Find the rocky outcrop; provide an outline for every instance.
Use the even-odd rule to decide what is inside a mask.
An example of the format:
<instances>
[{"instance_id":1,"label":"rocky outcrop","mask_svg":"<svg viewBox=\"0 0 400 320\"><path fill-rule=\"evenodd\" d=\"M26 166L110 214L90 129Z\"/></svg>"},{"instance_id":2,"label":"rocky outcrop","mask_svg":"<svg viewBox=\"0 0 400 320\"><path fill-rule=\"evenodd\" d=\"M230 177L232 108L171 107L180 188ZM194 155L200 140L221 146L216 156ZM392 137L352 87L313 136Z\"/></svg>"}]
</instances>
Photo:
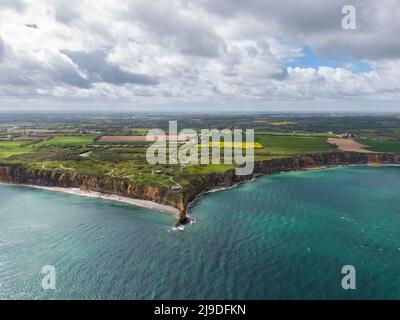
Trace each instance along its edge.
<instances>
[{"instance_id":1,"label":"rocky outcrop","mask_svg":"<svg viewBox=\"0 0 400 320\"><path fill-rule=\"evenodd\" d=\"M235 174L235 170L231 170L221 173L213 173L206 175L195 175L188 177L191 183L182 190L175 190L147 185L133 184L126 180L107 176L93 176L66 170L52 170L27 168L19 164L0 164L0 181L21 184L30 184L43 186L68 187L74 187L92 191L115 194L128 197L152 201L159 203L170 205L180 210L180 222L186 221L186 211L189 204L202 194L216 188L223 187L229 187L249 180L256 176L281 172L293 171L319 167L369 163L382 164L400 164L400 154L384 153L355 153L336 152L332 153L309 154L277 158L256 162L253 174L248 176L240 176Z\"/></svg>"}]
</instances>

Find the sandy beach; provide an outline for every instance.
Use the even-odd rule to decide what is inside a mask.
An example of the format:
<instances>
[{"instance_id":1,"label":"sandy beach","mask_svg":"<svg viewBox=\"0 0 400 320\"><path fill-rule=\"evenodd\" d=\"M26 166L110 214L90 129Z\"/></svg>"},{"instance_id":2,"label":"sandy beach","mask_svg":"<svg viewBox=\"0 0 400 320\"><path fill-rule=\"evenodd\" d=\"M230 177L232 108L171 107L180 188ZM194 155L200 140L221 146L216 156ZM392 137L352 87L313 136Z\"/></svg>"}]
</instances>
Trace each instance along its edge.
<instances>
[{"instance_id":1,"label":"sandy beach","mask_svg":"<svg viewBox=\"0 0 400 320\"><path fill-rule=\"evenodd\" d=\"M49 191L60 192L75 195L114 201L146 208L162 213L179 216L179 211L178 209L168 205L160 204L150 201L125 197L113 194L107 194L98 192L90 191L83 190L79 188L50 187L39 186L35 185L21 184L16 184L0 183L5 184L40 189Z\"/></svg>"}]
</instances>

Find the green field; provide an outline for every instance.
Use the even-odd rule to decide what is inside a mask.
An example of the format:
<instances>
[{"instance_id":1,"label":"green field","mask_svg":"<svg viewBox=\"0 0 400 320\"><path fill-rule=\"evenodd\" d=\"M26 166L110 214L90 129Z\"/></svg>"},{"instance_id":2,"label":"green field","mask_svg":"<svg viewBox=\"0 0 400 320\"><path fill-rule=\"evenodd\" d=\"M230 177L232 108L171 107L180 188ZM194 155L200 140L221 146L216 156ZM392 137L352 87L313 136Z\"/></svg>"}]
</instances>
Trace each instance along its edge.
<instances>
[{"instance_id":1,"label":"green field","mask_svg":"<svg viewBox=\"0 0 400 320\"><path fill-rule=\"evenodd\" d=\"M57 136L53 138L46 141L41 142L35 145L38 146L61 145L86 145L92 143L94 140L95 136Z\"/></svg>"},{"instance_id":2,"label":"green field","mask_svg":"<svg viewBox=\"0 0 400 320\"><path fill-rule=\"evenodd\" d=\"M378 140L360 139L359 142L367 146L368 146L368 150L378 152L400 152L400 141L398 140Z\"/></svg>"},{"instance_id":3,"label":"green field","mask_svg":"<svg viewBox=\"0 0 400 320\"><path fill-rule=\"evenodd\" d=\"M336 134L332 133L318 132L301 132L297 131L293 132L267 131L261 130L263 131L256 131L256 134L263 135L285 136L291 136L310 137L336 137Z\"/></svg>"},{"instance_id":4,"label":"green field","mask_svg":"<svg viewBox=\"0 0 400 320\"><path fill-rule=\"evenodd\" d=\"M146 135L149 130L148 128L136 128L132 130L131 129L129 133L132 135Z\"/></svg>"},{"instance_id":5,"label":"green field","mask_svg":"<svg viewBox=\"0 0 400 320\"><path fill-rule=\"evenodd\" d=\"M29 141L0 141L0 158L6 158L15 155L17 155L31 152L32 148L29 144L29 146L23 146L29 143L31 142Z\"/></svg>"},{"instance_id":6,"label":"green field","mask_svg":"<svg viewBox=\"0 0 400 320\"><path fill-rule=\"evenodd\" d=\"M278 154L307 153L318 152L323 152L334 151L337 149L326 142L326 137L316 136L297 136L281 135L283 136L275 135L259 134L255 138L264 146L263 153Z\"/></svg>"},{"instance_id":7,"label":"green field","mask_svg":"<svg viewBox=\"0 0 400 320\"><path fill-rule=\"evenodd\" d=\"M327 137L336 137L341 133L351 133L358 137L360 143L367 145L370 150L380 152L400 152L400 117L382 117L312 116L304 115L294 116L264 115L260 114L256 116L234 115L230 116L204 115L195 117L183 115L159 116L138 115L134 117L120 116L107 117L85 116L62 117L50 120L46 117L36 124L27 124L32 120L30 116L26 116L21 123L14 123L10 120L2 125L0 120L0 130L4 139L9 136L18 137L20 133L13 133L9 128L18 127L31 129L53 130L55 136L47 141L0 141L0 159L2 163L20 164L28 168L84 173L104 179L115 179L139 185L154 185L158 187L179 189L191 186L202 182L205 175L222 172L234 168L237 164L223 163L225 142L216 142L221 148L221 164L213 164L203 165L199 164L167 165L149 165L146 159L147 148L152 142L139 141L125 142L100 142L95 138L104 135L144 135L151 128L161 128L168 133L168 120L180 120L178 129L191 128L198 132L203 128L231 129L250 128L255 129L255 161L261 161L308 153L337 152L337 147L326 143ZM242 144L243 154L247 154L247 141ZM204 148L198 148L199 159ZM67 133L62 133L65 128L73 130ZM77 132L89 132L81 135ZM167 148L167 154L172 150ZM210 158L212 153L212 148L210 148Z\"/></svg>"}]
</instances>

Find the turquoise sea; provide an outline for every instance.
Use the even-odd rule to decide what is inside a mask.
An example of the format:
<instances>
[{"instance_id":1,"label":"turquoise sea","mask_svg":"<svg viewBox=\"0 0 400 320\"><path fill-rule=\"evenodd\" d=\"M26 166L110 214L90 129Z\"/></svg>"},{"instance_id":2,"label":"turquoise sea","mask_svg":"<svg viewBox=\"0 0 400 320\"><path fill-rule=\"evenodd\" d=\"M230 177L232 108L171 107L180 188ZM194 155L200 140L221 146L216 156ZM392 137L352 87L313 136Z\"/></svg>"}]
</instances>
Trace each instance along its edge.
<instances>
[{"instance_id":1,"label":"turquoise sea","mask_svg":"<svg viewBox=\"0 0 400 320\"><path fill-rule=\"evenodd\" d=\"M400 167L370 167L360 166L279 174L259 178L236 188L210 194L199 201L190 214L198 220L183 231L173 231L174 218L145 209L112 202L22 187L0 185L0 299L330 299L400 299ZM352 264L356 269L356 290L343 290L341 286L341 267ZM52 264L56 271L56 290L44 290L41 285L42 278L41 267Z\"/></svg>"}]
</instances>

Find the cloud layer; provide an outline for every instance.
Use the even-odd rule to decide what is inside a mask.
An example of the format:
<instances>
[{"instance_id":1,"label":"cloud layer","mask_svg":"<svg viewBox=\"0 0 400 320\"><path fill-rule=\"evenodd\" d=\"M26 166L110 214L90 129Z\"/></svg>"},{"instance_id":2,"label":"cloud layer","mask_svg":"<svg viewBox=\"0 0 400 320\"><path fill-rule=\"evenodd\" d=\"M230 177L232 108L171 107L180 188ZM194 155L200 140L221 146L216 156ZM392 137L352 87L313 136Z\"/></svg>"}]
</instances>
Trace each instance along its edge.
<instances>
[{"instance_id":1,"label":"cloud layer","mask_svg":"<svg viewBox=\"0 0 400 320\"><path fill-rule=\"evenodd\" d=\"M169 109L177 105L242 105L246 107L311 103L322 106L328 101L347 104L362 105L364 101L376 101L376 107L399 101L400 95L400 42L396 41L400 28L400 7L396 0L326 1L322 0L288 1L274 0L193 0L107 1L103 0L71 2L64 0L7 1L3 0L0 5L0 105L23 105L27 103L38 106L44 102L56 104L62 102L83 107L97 103L130 104L137 108L146 105L159 105ZM341 28L341 7L348 4L356 6L357 29L348 31ZM296 62L306 58L306 47L319 56L336 62L335 66L320 65L309 67L296 66ZM356 72L353 65L361 62L370 65L370 71Z\"/></svg>"}]
</instances>

